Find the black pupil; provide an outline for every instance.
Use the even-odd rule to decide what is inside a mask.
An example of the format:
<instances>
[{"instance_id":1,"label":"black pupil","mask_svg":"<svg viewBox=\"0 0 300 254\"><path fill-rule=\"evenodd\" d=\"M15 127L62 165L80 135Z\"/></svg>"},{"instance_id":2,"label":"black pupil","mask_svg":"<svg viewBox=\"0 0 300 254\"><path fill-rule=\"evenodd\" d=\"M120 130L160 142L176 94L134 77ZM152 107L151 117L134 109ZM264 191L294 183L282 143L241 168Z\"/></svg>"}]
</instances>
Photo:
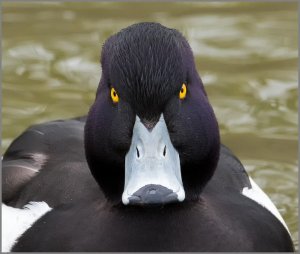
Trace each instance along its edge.
<instances>
[{"instance_id":1,"label":"black pupil","mask_svg":"<svg viewBox=\"0 0 300 254\"><path fill-rule=\"evenodd\" d=\"M115 98L116 96L116 92L114 90L113 95Z\"/></svg>"},{"instance_id":2,"label":"black pupil","mask_svg":"<svg viewBox=\"0 0 300 254\"><path fill-rule=\"evenodd\" d=\"M182 88L181 91L182 94L184 92L184 88Z\"/></svg>"}]
</instances>

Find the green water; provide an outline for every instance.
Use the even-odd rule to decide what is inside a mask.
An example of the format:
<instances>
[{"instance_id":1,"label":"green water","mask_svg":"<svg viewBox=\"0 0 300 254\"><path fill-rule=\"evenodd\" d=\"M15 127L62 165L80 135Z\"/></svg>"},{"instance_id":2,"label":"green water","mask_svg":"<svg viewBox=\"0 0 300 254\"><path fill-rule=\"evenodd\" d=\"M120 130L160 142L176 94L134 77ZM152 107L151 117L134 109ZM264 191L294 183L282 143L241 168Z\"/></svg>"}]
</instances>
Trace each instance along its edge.
<instances>
[{"instance_id":1,"label":"green water","mask_svg":"<svg viewBox=\"0 0 300 254\"><path fill-rule=\"evenodd\" d=\"M298 245L298 179L297 175L298 158L297 71L297 3L291 3L117 3L11 3L3 3L2 75L3 103L2 108L3 141L2 146L3 150L29 125L55 119L66 118L85 114L91 104L101 73L99 58L101 46L107 37L130 24L142 21L156 21L179 30L187 37L194 52L198 68L219 121L223 143L229 146L241 160L252 177L270 196L287 222L297 249Z\"/></svg>"}]
</instances>

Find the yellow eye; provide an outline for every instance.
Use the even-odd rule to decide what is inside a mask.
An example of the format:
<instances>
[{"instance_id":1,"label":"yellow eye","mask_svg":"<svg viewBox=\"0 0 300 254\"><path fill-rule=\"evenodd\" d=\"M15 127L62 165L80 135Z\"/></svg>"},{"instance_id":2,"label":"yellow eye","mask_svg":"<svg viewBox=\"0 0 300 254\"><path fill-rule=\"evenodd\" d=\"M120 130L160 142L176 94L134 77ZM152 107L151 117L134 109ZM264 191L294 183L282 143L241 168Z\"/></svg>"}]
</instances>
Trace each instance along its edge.
<instances>
[{"instance_id":1,"label":"yellow eye","mask_svg":"<svg viewBox=\"0 0 300 254\"><path fill-rule=\"evenodd\" d=\"M111 88L111 96L112 100L114 103L118 103L119 101L119 97L115 89L113 88Z\"/></svg>"},{"instance_id":2,"label":"yellow eye","mask_svg":"<svg viewBox=\"0 0 300 254\"><path fill-rule=\"evenodd\" d=\"M187 88L185 83L183 83L182 86L181 91L180 89L179 97L181 100L185 99L187 91Z\"/></svg>"}]
</instances>

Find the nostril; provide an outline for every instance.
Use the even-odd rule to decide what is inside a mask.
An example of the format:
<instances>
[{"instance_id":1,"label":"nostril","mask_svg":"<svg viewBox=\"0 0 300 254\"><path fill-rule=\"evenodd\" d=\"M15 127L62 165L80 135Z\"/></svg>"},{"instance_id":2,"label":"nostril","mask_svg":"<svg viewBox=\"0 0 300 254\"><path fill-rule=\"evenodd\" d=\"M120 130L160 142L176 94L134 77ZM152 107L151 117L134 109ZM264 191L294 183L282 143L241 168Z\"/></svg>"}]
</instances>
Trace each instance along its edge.
<instances>
[{"instance_id":1,"label":"nostril","mask_svg":"<svg viewBox=\"0 0 300 254\"><path fill-rule=\"evenodd\" d=\"M165 158L166 154L166 147L165 145L163 152L163 155Z\"/></svg>"},{"instance_id":2,"label":"nostril","mask_svg":"<svg viewBox=\"0 0 300 254\"><path fill-rule=\"evenodd\" d=\"M140 156L140 153L137 147L136 146L137 158L141 157Z\"/></svg>"}]
</instances>

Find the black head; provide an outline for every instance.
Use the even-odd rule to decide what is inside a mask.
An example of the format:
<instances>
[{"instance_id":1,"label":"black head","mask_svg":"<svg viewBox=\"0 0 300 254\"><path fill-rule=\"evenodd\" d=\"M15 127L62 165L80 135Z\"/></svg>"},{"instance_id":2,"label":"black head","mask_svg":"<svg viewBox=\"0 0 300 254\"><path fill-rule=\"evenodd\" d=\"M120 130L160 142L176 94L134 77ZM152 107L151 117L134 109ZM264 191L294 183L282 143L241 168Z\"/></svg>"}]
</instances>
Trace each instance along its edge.
<instances>
[{"instance_id":1,"label":"black head","mask_svg":"<svg viewBox=\"0 0 300 254\"><path fill-rule=\"evenodd\" d=\"M217 164L220 146L218 125L212 108L207 97L201 80L196 70L192 51L187 41L177 30L167 28L157 23L139 23L126 28L109 38L104 44L101 57L102 75L94 103L89 112L85 129L85 144L86 156L92 173L109 200L120 201L124 187L124 176L125 156L130 147L135 120L137 115L149 130L155 125L161 114L163 114L172 143L179 154L182 178L187 200L193 199L198 197L203 187L213 174ZM179 94L183 83L186 83L187 91L185 99L180 99ZM116 91L119 97L119 103L112 102L111 91L112 86Z\"/></svg>"}]
</instances>

